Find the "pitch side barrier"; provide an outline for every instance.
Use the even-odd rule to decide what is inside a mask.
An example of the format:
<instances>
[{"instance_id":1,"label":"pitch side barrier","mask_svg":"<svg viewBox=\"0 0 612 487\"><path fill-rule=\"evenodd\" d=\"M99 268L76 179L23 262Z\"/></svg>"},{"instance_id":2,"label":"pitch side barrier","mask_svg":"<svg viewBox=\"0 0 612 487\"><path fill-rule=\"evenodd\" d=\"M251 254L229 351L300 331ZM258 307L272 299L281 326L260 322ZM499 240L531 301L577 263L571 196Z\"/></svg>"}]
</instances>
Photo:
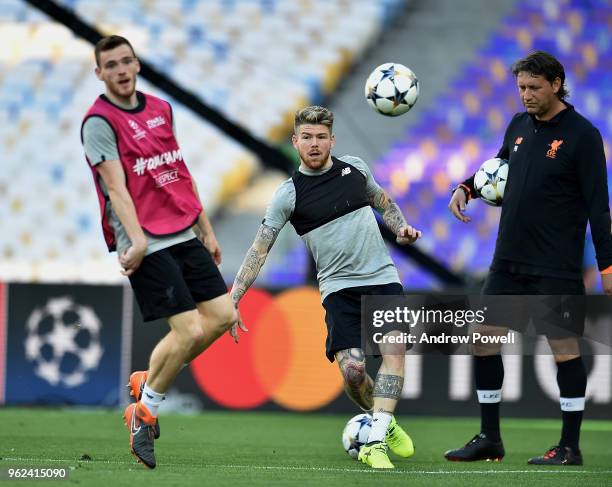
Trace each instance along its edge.
<instances>
[{"instance_id":1,"label":"pitch side barrier","mask_svg":"<svg viewBox=\"0 0 612 487\"><path fill-rule=\"evenodd\" d=\"M179 85L175 81L156 69L153 65L144 59L139 57L141 68L140 75L201 117L220 129L225 134L256 154L262 163L267 166L291 174L295 169L294 162L281 151L263 141L256 138L248 131L228 119L212 107L202 102L200 98ZM103 36L96 28L79 17L73 11L50 0L24 0L29 4L43 12L54 20L66 26L77 36L95 45ZM447 286L461 286L465 284L463 277L452 272L445 266L431 256L415 247L398 245L395 240L395 236L379 221L382 234L386 241L404 255L411 259L418 265L424 268Z\"/></svg>"},{"instance_id":2,"label":"pitch side barrier","mask_svg":"<svg viewBox=\"0 0 612 487\"><path fill-rule=\"evenodd\" d=\"M328 362L324 355L326 331L319 293L316 288L305 286L299 288L280 290L253 289L241 300L240 313L250 332L242 335L237 346L229 336L224 336L209 350L196 359L178 378L177 388L186 400L204 409L251 409L271 411L309 411L356 414L355 405L344 395L342 381L336 365ZM417 415L472 416L477 414L478 406L473 381L472 358L469 347L464 347L461 355L453 344L432 344L422 351L412 350L405 354L406 374L399 410ZM558 418L558 389L556 380L557 368L544 337L528 334L524 342L518 333L514 349L507 353L507 345L502 346L505 374L503 396L505 416ZM586 417L612 419L612 356L609 352L610 336L604 333L612 316L608 296L596 296L585 317L585 335L598 336L599 342L583 338L583 350L588 377ZM148 359L147 352L168 329L162 322L141 326L136 317L134 331L133 368L145 367ZM368 371L374 377L381 360L371 355L367 359ZM422 306L423 300L429 300L429 306L440 302L440 296L422 294L415 304ZM465 300L454 296L448 306L450 310L459 310ZM454 314L460 320L462 314Z\"/></svg>"},{"instance_id":3,"label":"pitch side barrier","mask_svg":"<svg viewBox=\"0 0 612 487\"><path fill-rule=\"evenodd\" d=\"M125 385L131 371L144 369L148 366L149 352L168 331L168 324L161 320L144 324L129 286L14 284L0 284L0 405L81 405L114 408L129 401ZM309 412L330 412L355 415L356 407L346 396L337 366L325 358L326 327L318 289L308 286L280 290L250 289L240 304L241 317L251 331L242 334L238 345L226 334L180 373L163 406L166 410L191 411L218 409ZM411 350L405 355L406 375L399 410L413 415L474 416L478 410L473 382L472 356L457 354L456 345L443 343L422 351ZM506 344L502 348L505 372L503 395L505 416L558 418L557 368L543 338L539 336L532 350L506 353ZM586 418L612 419L612 355L594 347L611 345L604 335L597 335L599 342L584 338L584 357L588 375ZM593 309L589 301L585 319L585 335L610 326L609 297L595 297ZM466 299L453 299L444 309L451 309L456 324L472 315L458 314ZM368 371L374 375L381 361L370 355L367 361ZM439 297L430 297L427 307L440 306ZM415 310L425 305L418 301ZM469 325L458 327L468 331Z\"/></svg>"}]
</instances>

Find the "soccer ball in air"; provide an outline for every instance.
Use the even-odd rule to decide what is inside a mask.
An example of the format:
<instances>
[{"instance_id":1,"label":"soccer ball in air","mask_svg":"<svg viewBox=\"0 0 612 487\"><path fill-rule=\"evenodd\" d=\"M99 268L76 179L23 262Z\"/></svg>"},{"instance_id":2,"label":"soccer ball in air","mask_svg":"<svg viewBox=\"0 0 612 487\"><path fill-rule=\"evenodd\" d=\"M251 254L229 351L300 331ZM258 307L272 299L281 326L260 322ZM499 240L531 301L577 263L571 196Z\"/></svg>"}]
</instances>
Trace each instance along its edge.
<instances>
[{"instance_id":1,"label":"soccer ball in air","mask_svg":"<svg viewBox=\"0 0 612 487\"><path fill-rule=\"evenodd\" d=\"M353 459L357 459L360 449L367 441L371 430L372 416L363 412L351 418L347 423L342 434L342 442L344 449Z\"/></svg>"},{"instance_id":2,"label":"soccer ball in air","mask_svg":"<svg viewBox=\"0 0 612 487\"><path fill-rule=\"evenodd\" d=\"M485 161L477 171L474 178L474 187L481 198L486 203L493 206L500 206L502 202L503 197L508 174L508 161L500 158L493 158Z\"/></svg>"},{"instance_id":3,"label":"soccer ball in air","mask_svg":"<svg viewBox=\"0 0 612 487\"><path fill-rule=\"evenodd\" d=\"M419 94L419 83L415 74L408 68L402 64L394 63L386 63L375 68L366 80L365 89L365 96L368 104L379 113L388 116L398 116L409 111L416 102Z\"/></svg>"},{"instance_id":4,"label":"soccer ball in air","mask_svg":"<svg viewBox=\"0 0 612 487\"><path fill-rule=\"evenodd\" d=\"M92 308L75 303L70 297L50 298L46 304L33 310L26 323L25 356L33 365L35 374L51 385L72 388L85 383L89 374L98 368L104 351L100 343L100 333L102 324Z\"/></svg>"}]
</instances>

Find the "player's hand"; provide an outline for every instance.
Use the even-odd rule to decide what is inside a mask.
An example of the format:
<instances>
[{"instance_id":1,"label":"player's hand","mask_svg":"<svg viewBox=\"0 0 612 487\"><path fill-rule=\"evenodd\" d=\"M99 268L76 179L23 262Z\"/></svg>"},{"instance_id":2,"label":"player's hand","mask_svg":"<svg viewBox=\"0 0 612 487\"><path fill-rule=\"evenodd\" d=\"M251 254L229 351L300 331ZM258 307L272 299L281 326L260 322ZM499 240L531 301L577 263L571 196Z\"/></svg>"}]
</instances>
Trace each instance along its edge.
<instances>
[{"instance_id":1,"label":"player's hand","mask_svg":"<svg viewBox=\"0 0 612 487\"><path fill-rule=\"evenodd\" d=\"M121 273L126 276L132 275L140 266L146 252L147 246L146 244L131 244L119 257L120 264L123 269Z\"/></svg>"},{"instance_id":2,"label":"player's hand","mask_svg":"<svg viewBox=\"0 0 612 487\"><path fill-rule=\"evenodd\" d=\"M422 232L417 230L413 226L408 225L399 229L398 234L396 238L396 242L401 245L406 245L414 243L416 240L422 236Z\"/></svg>"},{"instance_id":3,"label":"player's hand","mask_svg":"<svg viewBox=\"0 0 612 487\"><path fill-rule=\"evenodd\" d=\"M238 329L242 330L242 332L248 332L247 328L242 321L240 314L237 308L236 309L237 317L237 321L233 324L229 331L230 334L234 340L235 344L239 342L239 338Z\"/></svg>"},{"instance_id":4,"label":"player's hand","mask_svg":"<svg viewBox=\"0 0 612 487\"><path fill-rule=\"evenodd\" d=\"M461 188L458 188L453 194L449 203L448 206L449 209L456 218L465 223L471 222L471 218L464 214L467 202L466 196L464 192Z\"/></svg>"},{"instance_id":5,"label":"player's hand","mask_svg":"<svg viewBox=\"0 0 612 487\"><path fill-rule=\"evenodd\" d=\"M604 293L609 296L612 296L612 274L602 274L602 282Z\"/></svg>"},{"instance_id":6,"label":"player's hand","mask_svg":"<svg viewBox=\"0 0 612 487\"><path fill-rule=\"evenodd\" d=\"M221 249L218 243L214 234L210 234L204 237L203 234L200 238L204 246L208 250L212 257L216 265L220 265L222 260L221 255Z\"/></svg>"}]
</instances>

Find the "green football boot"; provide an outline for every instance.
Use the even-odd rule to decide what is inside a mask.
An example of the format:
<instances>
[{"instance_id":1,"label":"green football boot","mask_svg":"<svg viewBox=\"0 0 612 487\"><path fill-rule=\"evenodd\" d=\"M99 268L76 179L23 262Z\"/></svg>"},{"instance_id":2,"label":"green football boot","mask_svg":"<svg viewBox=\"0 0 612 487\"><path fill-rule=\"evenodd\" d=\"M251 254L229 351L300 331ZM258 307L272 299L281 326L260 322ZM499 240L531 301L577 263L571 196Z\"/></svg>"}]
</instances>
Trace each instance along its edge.
<instances>
[{"instance_id":1,"label":"green football boot","mask_svg":"<svg viewBox=\"0 0 612 487\"><path fill-rule=\"evenodd\" d=\"M390 449L394 454L404 458L411 457L415 451L413 443L410 437L401 427L397 422L394 416L393 416L386 434L386 442Z\"/></svg>"},{"instance_id":2,"label":"green football boot","mask_svg":"<svg viewBox=\"0 0 612 487\"><path fill-rule=\"evenodd\" d=\"M365 445L361 447L358 458L361 462L375 469L391 469L395 468L389 459L387 452L387 445L383 442L376 442L369 446Z\"/></svg>"}]
</instances>

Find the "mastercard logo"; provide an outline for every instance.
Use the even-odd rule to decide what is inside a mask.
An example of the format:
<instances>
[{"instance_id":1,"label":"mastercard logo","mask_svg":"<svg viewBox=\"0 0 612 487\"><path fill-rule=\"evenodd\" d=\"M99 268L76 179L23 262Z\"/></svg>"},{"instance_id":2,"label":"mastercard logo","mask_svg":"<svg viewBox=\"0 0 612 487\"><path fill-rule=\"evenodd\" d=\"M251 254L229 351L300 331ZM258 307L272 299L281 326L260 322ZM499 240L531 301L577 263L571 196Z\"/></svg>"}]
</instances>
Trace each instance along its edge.
<instances>
[{"instance_id":1,"label":"mastercard logo","mask_svg":"<svg viewBox=\"0 0 612 487\"><path fill-rule=\"evenodd\" d=\"M321 408L335 399L343 389L343 382L337 366L329 362L325 356L326 327L319 292L311 287L300 287L274 295L259 289L251 289L242 299L239 307L242 319L250 332L241 334L239 344L235 344L232 338L227 333L190 364L192 375L203 393L222 406L237 409L255 408L270 401L291 410L306 411Z\"/></svg>"}]
</instances>

